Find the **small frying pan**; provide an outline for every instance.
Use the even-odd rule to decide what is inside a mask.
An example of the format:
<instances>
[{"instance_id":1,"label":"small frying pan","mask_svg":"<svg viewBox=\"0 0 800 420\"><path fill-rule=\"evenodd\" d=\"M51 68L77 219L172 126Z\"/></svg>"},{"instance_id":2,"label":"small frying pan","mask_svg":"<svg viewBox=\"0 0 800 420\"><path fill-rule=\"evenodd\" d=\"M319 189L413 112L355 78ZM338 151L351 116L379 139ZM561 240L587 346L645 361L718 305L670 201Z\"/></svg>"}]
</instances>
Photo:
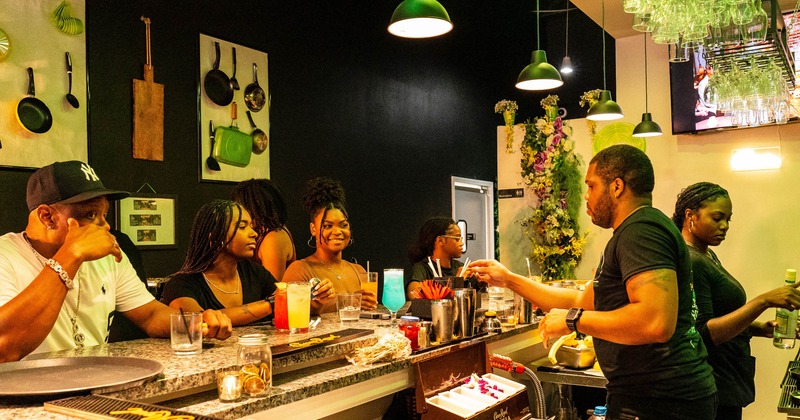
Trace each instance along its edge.
<instances>
[{"instance_id":1,"label":"small frying pan","mask_svg":"<svg viewBox=\"0 0 800 420\"><path fill-rule=\"evenodd\" d=\"M52 127L53 119L52 115L48 107L39 99L35 97L35 89L33 68L27 68L29 79L27 96L18 103L16 115L18 121L23 128L32 133L39 134L45 133Z\"/></svg>"},{"instance_id":2,"label":"small frying pan","mask_svg":"<svg viewBox=\"0 0 800 420\"><path fill-rule=\"evenodd\" d=\"M206 75L204 79L204 86L207 96L216 104L220 106L228 106L232 101L234 94L233 88L230 80L226 74L219 69L220 59L220 49L219 42L215 42L216 58L212 69Z\"/></svg>"},{"instance_id":3,"label":"small frying pan","mask_svg":"<svg viewBox=\"0 0 800 420\"><path fill-rule=\"evenodd\" d=\"M258 68L256 63L253 63L253 82L246 87L244 94L244 100L248 109L253 112L257 112L261 110L265 104L266 100L266 96L264 91L260 86L258 82L257 75Z\"/></svg>"},{"instance_id":4,"label":"small frying pan","mask_svg":"<svg viewBox=\"0 0 800 420\"><path fill-rule=\"evenodd\" d=\"M257 127L252 118L250 110L249 109L246 113L251 126L253 130L250 135L251 135L253 142L253 153L259 155L263 153L267 148L269 143L269 139L266 133L262 130Z\"/></svg>"}]
</instances>

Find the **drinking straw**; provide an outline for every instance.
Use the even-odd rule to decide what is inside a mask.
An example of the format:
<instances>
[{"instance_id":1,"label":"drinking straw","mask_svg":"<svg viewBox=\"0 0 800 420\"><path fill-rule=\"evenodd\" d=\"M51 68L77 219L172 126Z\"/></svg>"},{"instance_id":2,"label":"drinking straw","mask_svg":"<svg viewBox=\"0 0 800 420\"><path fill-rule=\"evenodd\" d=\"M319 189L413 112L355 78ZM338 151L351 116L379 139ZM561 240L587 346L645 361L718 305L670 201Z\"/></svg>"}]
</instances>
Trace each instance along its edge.
<instances>
[{"instance_id":1,"label":"drinking straw","mask_svg":"<svg viewBox=\"0 0 800 420\"><path fill-rule=\"evenodd\" d=\"M193 340L191 331L189 329L188 321L187 321L183 310L181 306L179 309L181 316L182 319L186 329L190 344L193 344Z\"/></svg>"},{"instance_id":2,"label":"drinking straw","mask_svg":"<svg viewBox=\"0 0 800 420\"><path fill-rule=\"evenodd\" d=\"M438 275L439 277L443 277L440 261L437 257L436 262L438 269Z\"/></svg>"},{"instance_id":3,"label":"drinking straw","mask_svg":"<svg viewBox=\"0 0 800 420\"><path fill-rule=\"evenodd\" d=\"M432 271L433 275L436 276L437 274L436 268L435 268L431 259L429 255L428 259L428 263L429 267Z\"/></svg>"},{"instance_id":4,"label":"drinking straw","mask_svg":"<svg viewBox=\"0 0 800 420\"><path fill-rule=\"evenodd\" d=\"M466 270L470 262L470 258L468 257L467 257L464 264L459 271L457 275L457 277L461 277L462 275Z\"/></svg>"},{"instance_id":5,"label":"drinking straw","mask_svg":"<svg viewBox=\"0 0 800 420\"><path fill-rule=\"evenodd\" d=\"M369 269L370 263L368 259L366 266L367 276L368 280L369 278Z\"/></svg>"},{"instance_id":6,"label":"drinking straw","mask_svg":"<svg viewBox=\"0 0 800 420\"><path fill-rule=\"evenodd\" d=\"M526 257L527 271L528 269L529 278L532 278L530 262L530 258Z\"/></svg>"}]
</instances>

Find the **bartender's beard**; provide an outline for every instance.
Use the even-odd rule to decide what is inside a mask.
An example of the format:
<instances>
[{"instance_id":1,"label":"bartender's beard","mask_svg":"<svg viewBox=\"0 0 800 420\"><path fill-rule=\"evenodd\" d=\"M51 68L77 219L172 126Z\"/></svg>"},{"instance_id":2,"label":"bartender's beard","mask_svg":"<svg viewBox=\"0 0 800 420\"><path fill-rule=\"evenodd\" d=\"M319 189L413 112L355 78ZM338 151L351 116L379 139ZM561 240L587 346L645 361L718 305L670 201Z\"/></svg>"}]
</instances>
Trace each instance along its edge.
<instances>
[{"instance_id":1,"label":"bartender's beard","mask_svg":"<svg viewBox=\"0 0 800 420\"><path fill-rule=\"evenodd\" d=\"M601 196L595 205L591 210L592 222L596 225L602 228L610 228L613 224L613 216L616 205L613 202L608 192L608 187Z\"/></svg>"}]
</instances>

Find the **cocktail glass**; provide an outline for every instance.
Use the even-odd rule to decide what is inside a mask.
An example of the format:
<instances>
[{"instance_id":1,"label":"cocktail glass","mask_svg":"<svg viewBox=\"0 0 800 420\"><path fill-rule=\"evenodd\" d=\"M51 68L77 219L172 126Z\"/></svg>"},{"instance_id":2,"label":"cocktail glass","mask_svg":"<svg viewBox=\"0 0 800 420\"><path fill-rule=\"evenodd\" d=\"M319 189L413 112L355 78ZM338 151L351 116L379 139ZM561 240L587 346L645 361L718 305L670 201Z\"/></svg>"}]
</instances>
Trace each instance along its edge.
<instances>
[{"instance_id":1,"label":"cocktail glass","mask_svg":"<svg viewBox=\"0 0 800 420\"><path fill-rule=\"evenodd\" d=\"M399 309L402 308L406 301L404 287L403 269L384 269L384 280L382 298L382 303L391 312L391 326L396 327L396 314Z\"/></svg>"}]
</instances>

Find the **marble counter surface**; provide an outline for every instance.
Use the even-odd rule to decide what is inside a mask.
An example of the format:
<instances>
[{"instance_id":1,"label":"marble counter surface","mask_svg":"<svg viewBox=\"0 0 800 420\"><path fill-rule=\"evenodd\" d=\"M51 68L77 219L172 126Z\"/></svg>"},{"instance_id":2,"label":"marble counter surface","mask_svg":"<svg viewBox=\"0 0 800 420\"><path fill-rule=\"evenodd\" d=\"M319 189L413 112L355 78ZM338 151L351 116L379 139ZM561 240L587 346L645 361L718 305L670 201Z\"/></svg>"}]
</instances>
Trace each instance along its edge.
<instances>
[{"instance_id":1,"label":"marble counter surface","mask_svg":"<svg viewBox=\"0 0 800 420\"><path fill-rule=\"evenodd\" d=\"M389 321L363 320L342 325L334 314L324 315L322 322L307 335L293 335L278 333L270 326L251 326L235 328L233 337L224 341L212 340L199 356L175 357L167 339L145 339L117 343L77 350L35 355L36 358L47 358L77 356L109 356L136 357L159 361L165 370L154 380L133 388L102 394L127 400L154 403L181 410L223 418L237 418L254 414L401 371L408 370L415 361L422 360L480 341L491 342L502 340L535 330L536 325L521 325L510 331L483 336L416 355L404 360L361 367L351 364L343 357L357 348L374 344L377 340L381 325ZM329 344L274 359L273 387L265 397L244 399L233 403L220 403L216 394L216 372L232 366L236 363L237 336L258 332L267 334L270 344L274 346L315 336L325 336L348 328L371 329L378 332L337 343ZM21 404L17 401L0 399L0 418L65 419L69 417L44 411L41 404Z\"/></svg>"}]
</instances>

